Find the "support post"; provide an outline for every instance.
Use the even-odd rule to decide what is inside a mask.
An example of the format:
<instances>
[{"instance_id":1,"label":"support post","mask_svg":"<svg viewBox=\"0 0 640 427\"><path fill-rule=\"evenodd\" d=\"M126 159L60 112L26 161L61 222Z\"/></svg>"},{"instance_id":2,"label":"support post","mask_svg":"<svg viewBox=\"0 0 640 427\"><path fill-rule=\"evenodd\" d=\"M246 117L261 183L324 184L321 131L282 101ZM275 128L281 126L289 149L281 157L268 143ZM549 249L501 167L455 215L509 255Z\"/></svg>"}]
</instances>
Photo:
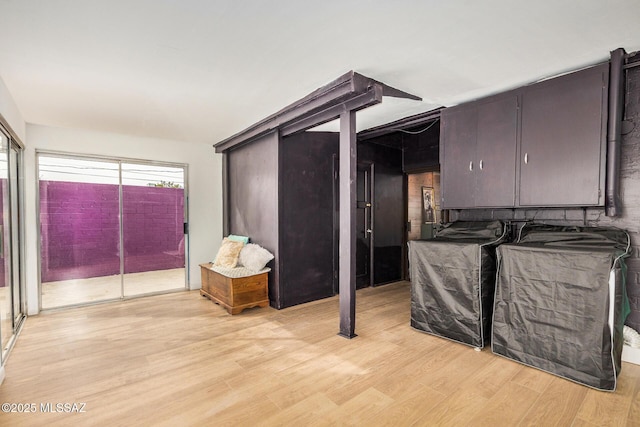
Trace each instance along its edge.
<instances>
[{"instance_id":1,"label":"support post","mask_svg":"<svg viewBox=\"0 0 640 427\"><path fill-rule=\"evenodd\" d=\"M355 330L356 253L356 190L357 168L357 156L355 110L346 110L340 113L339 178L339 289L340 330L339 335L349 339L356 337Z\"/></svg>"}]
</instances>

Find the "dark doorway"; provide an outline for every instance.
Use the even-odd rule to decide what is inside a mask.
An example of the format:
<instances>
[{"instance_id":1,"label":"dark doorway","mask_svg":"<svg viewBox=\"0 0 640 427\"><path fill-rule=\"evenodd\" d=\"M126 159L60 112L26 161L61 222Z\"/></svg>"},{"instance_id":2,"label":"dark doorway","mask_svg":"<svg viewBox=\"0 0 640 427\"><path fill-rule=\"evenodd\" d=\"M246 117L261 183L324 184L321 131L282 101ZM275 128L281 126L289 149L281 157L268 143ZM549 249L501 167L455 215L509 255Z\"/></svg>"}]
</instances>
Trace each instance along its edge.
<instances>
[{"instance_id":1,"label":"dark doorway","mask_svg":"<svg viewBox=\"0 0 640 427\"><path fill-rule=\"evenodd\" d=\"M357 230L357 237L363 237L364 243L368 243L367 247L358 246L356 256L360 262L366 261L369 278L368 284L375 286L393 282L402 279L402 260L405 243L405 196L404 175L402 169L402 150L377 143L365 142L358 145L359 170L358 180L363 182L358 184L358 199L366 202L358 205L358 213L369 221L368 227ZM372 231L369 235L368 240L362 235L367 229ZM366 273L364 263L357 271ZM357 285L364 284L365 279L361 278ZM369 210L365 213L366 203L370 203ZM367 199L360 198L360 194L367 194Z\"/></svg>"}]
</instances>

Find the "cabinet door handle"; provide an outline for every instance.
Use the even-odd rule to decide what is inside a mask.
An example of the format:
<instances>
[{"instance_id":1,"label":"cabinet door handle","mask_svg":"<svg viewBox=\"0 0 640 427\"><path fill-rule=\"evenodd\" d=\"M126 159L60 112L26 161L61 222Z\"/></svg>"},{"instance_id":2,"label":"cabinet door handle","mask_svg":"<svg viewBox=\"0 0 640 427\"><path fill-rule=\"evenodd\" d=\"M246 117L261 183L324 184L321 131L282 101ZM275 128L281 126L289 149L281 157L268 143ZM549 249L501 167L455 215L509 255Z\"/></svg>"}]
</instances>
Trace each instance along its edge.
<instances>
[{"instance_id":1,"label":"cabinet door handle","mask_svg":"<svg viewBox=\"0 0 640 427\"><path fill-rule=\"evenodd\" d=\"M470 161L469 164L469 170L472 171L473 171L473 161Z\"/></svg>"},{"instance_id":2,"label":"cabinet door handle","mask_svg":"<svg viewBox=\"0 0 640 427\"><path fill-rule=\"evenodd\" d=\"M479 165L480 170L483 170L483 160L480 160Z\"/></svg>"},{"instance_id":3,"label":"cabinet door handle","mask_svg":"<svg viewBox=\"0 0 640 427\"><path fill-rule=\"evenodd\" d=\"M524 163L527 164L528 164L528 153L525 153L524 158Z\"/></svg>"}]
</instances>

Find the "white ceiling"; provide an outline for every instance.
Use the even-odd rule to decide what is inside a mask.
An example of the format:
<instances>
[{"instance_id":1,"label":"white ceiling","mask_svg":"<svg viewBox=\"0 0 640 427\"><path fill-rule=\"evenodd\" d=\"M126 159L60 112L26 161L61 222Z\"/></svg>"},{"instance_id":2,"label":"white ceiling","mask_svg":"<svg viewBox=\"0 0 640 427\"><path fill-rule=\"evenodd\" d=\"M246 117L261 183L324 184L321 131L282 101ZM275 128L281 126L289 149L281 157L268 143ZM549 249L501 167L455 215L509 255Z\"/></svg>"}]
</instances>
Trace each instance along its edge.
<instances>
[{"instance_id":1,"label":"white ceiling","mask_svg":"<svg viewBox=\"0 0 640 427\"><path fill-rule=\"evenodd\" d=\"M422 102L391 99L358 114L359 130L443 105L447 106L524 84L552 75L606 60L610 51L621 46L629 52L640 50L640 0L392 0L321 0L0 0L0 74L27 122L214 144L276 111L351 69L423 98Z\"/></svg>"}]
</instances>

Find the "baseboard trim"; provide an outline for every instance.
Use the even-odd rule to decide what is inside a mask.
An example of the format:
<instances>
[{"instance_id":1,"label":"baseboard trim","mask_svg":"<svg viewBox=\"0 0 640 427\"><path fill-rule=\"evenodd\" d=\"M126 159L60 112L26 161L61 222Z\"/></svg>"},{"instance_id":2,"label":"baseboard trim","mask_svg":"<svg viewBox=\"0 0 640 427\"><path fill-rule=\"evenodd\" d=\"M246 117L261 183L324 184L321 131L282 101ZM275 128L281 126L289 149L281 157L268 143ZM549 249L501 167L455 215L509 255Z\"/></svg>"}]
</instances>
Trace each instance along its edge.
<instances>
[{"instance_id":1,"label":"baseboard trim","mask_svg":"<svg viewBox=\"0 0 640 427\"><path fill-rule=\"evenodd\" d=\"M625 362L636 364L636 365L640 365L640 348L634 348L624 344L623 349L622 356L622 360Z\"/></svg>"}]
</instances>

